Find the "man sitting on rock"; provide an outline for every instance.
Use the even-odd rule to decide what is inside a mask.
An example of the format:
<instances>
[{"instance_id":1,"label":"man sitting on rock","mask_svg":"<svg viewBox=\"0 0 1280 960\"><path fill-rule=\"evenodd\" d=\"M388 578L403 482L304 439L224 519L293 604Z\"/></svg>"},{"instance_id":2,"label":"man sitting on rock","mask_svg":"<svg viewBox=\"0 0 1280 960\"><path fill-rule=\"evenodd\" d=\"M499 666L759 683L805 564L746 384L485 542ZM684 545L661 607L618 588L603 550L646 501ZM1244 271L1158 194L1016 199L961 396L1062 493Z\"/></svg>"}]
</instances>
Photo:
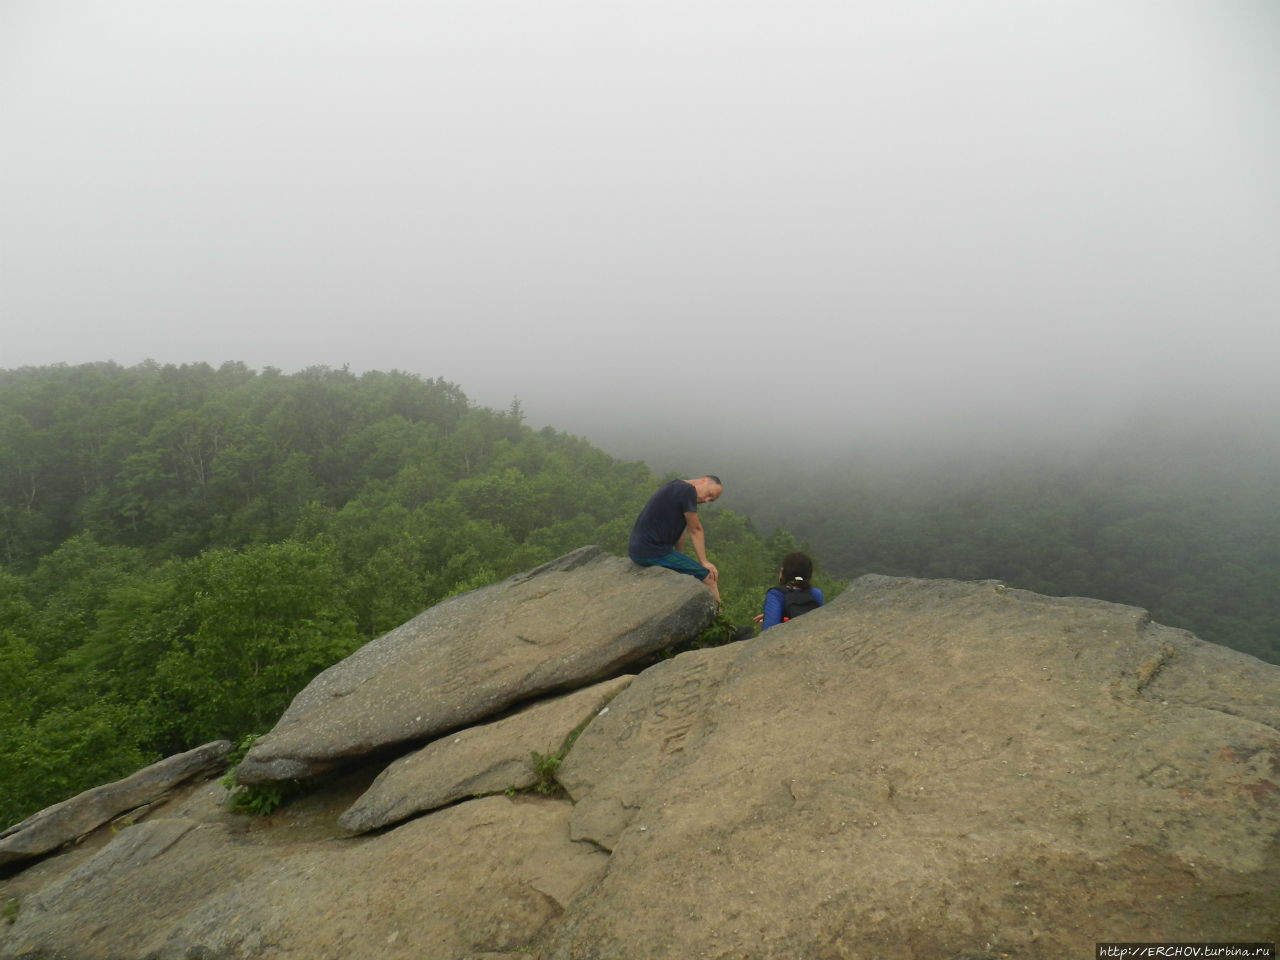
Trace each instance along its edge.
<instances>
[{"instance_id":1,"label":"man sitting on rock","mask_svg":"<svg viewBox=\"0 0 1280 960\"><path fill-rule=\"evenodd\" d=\"M695 576L707 586L718 606L721 600L718 591L718 570L706 559L704 531L697 515L698 504L716 501L722 491L722 482L712 474L693 480L673 480L661 486L650 498L636 519L629 539L628 554L635 563L645 566L657 565ZM687 532L697 558L696 562L681 552Z\"/></svg>"}]
</instances>

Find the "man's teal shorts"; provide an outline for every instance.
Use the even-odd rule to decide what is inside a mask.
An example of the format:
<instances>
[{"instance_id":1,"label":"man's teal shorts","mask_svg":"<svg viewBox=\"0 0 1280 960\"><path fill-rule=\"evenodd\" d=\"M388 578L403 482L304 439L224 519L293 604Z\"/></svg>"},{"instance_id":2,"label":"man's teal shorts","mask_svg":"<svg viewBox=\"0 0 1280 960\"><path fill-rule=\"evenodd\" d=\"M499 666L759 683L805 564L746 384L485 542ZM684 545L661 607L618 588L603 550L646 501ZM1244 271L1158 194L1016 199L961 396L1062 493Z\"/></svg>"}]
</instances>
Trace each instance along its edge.
<instances>
[{"instance_id":1,"label":"man's teal shorts","mask_svg":"<svg viewBox=\"0 0 1280 960\"><path fill-rule=\"evenodd\" d=\"M634 563L644 566L662 566L686 574L692 575L702 581L711 573L708 569L689 557L677 551L672 551L664 556L656 558L643 558L629 557Z\"/></svg>"}]
</instances>

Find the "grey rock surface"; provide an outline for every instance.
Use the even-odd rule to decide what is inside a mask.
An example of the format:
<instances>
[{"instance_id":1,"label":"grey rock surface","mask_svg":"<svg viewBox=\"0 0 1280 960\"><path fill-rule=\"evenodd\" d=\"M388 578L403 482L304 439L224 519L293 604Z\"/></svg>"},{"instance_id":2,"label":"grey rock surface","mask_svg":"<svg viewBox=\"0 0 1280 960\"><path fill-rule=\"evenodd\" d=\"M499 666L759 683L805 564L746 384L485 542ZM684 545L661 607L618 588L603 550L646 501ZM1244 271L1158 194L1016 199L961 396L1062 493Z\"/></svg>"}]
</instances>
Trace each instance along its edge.
<instances>
[{"instance_id":1,"label":"grey rock surface","mask_svg":"<svg viewBox=\"0 0 1280 960\"><path fill-rule=\"evenodd\" d=\"M365 794L339 818L339 825L350 832L367 832L465 798L533 787L540 781L531 754L556 755L573 732L593 718L634 679L629 674L537 704L501 720L468 728L447 736L394 762L381 774Z\"/></svg>"},{"instance_id":2,"label":"grey rock surface","mask_svg":"<svg viewBox=\"0 0 1280 960\"><path fill-rule=\"evenodd\" d=\"M520 951L563 912L564 906L605 871L609 858L597 849L568 841L564 805L494 797L456 806L369 839L266 842L212 822L181 818L161 819L129 827L81 867L23 901L20 916L0 941L0 957L20 957L31 953L84 960L295 957L313 960L415 960Z\"/></svg>"},{"instance_id":3,"label":"grey rock surface","mask_svg":"<svg viewBox=\"0 0 1280 960\"><path fill-rule=\"evenodd\" d=\"M685 654L646 671L582 734L559 774L575 803L571 834L613 851L610 873L558 923L546 947L549 958L690 956L711 938L714 956L952 957L963 954L1045 958L1084 955L1095 941L1275 940L1280 924L1280 668L1151 623L1142 610L1087 600L1047 598L994 585L867 577L857 581L828 607L736 646Z\"/></svg>"},{"instance_id":4,"label":"grey rock surface","mask_svg":"<svg viewBox=\"0 0 1280 960\"><path fill-rule=\"evenodd\" d=\"M1043 597L994 584L863 577L825 607L744 642L679 654L641 671L584 727L558 770L565 795L465 798L371 833L351 837L337 821L370 791L387 760L350 768L267 819L245 820L222 809L215 785L194 786L115 836L103 832L0 883L0 899L19 898L17 922L0 928L0 960L53 955L65 960L231 958L642 960L676 957L767 960L954 960L965 957L1047 960L1092 955L1096 941L1273 941L1280 939L1280 668L1155 624L1139 609L1087 600ZM439 768L421 783L462 783L506 739L490 731L488 745L459 766L442 740L418 752L416 763Z\"/></svg>"},{"instance_id":5,"label":"grey rock surface","mask_svg":"<svg viewBox=\"0 0 1280 960\"><path fill-rule=\"evenodd\" d=\"M0 833L0 865L40 856L71 842L119 816L156 802L176 786L193 778L221 770L232 747L229 741L218 741L162 760L143 769L120 781L94 788L39 812Z\"/></svg>"},{"instance_id":6,"label":"grey rock surface","mask_svg":"<svg viewBox=\"0 0 1280 960\"><path fill-rule=\"evenodd\" d=\"M699 632L715 618L710 593L693 578L659 568L643 568L588 546L535 570L445 601L369 644L317 677L295 699L274 729L255 743L237 770L237 778L247 784L310 776L343 760L389 745L428 740L496 714L521 701L605 679L629 663Z\"/></svg>"}]
</instances>

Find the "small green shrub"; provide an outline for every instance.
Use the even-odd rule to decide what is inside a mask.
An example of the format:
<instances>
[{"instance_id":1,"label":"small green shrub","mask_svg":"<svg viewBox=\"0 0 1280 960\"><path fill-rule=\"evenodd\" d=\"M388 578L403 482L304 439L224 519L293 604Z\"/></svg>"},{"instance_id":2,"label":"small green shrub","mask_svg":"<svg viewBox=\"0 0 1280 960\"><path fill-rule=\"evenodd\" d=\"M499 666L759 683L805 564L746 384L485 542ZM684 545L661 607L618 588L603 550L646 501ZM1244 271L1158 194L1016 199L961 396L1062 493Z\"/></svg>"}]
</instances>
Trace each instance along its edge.
<instances>
[{"instance_id":1,"label":"small green shrub","mask_svg":"<svg viewBox=\"0 0 1280 960\"><path fill-rule=\"evenodd\" d=\"M534 771L538 779L536 783L529 789L544 795L553 795L563 791L563 787L558 780L558 771L561 764L572 748L577 739L595 717L589 716L576 726L565 738L558 750L553 753L545 754L534 752L530 754ZM509 796L516 792L514 787L509 787L507 792Z\"/></svg>"},{"instance_id":2,"label":"small green shrub","mask_svg":"<svg viewBox=\"0 0 1280 960\"><path fill-rule=\"evenodd\" d=\"M535 773L538 779L531 789L545 795L551 795L560 790L561 786L556 778L557 773L565 752L563 747L560 751L546 755L532 752L531 757Z\"/></svg>"},{"instance_id":3,"label":"small green shrub","mask_svg":"<svg viewBox=\"0 0 1280 960\"><path fill-rule=\"evenodd\" d=\"M737 628L726 616L722 610L718 610L714 622L702 631L692 643L692 649L700 649L719 646L732 642L737 632Z\"/></svg>"},{"instance_id":4,"label":"small green shrub","mask_svg":"<svg viewBox=\"0 0 1280 960\"><path fill-rule=\"evenodd\" d=\"M667 659L688 651L721 646L733 641L738 634L738 628L730 621L722 610L718 610L713 622L694 638L676 643L662 650L653 658L654 662ZM640 661L642 666L650 665L644 661Z\"/></svg>"},{"instance_id":5,"label":"small green shrub","mask_svg":"<svg viewBox=\"0 0 1280 960\"><path fill-rule=\"evenodd\" d=\"M296 780L287 780L238 787L226 801L233 811L260 816L269 815L302 792L304 788L301 782Z\"/></svg>"},{"instance_id":6,"label":"small green shrub","mask_svg":"<svg viewBox=\"0 0 1280 960\"><path fill-rule=\"evenodd\" d=\"M306 789L299 780L278 781L262 784L238 785L235 778L237 767L259 735L251 734L243 738L229 756L230 768L220 782L226 788L232 792L225 803L236 812L261 816L270 815Z\"/></svg>"}]
</instances>

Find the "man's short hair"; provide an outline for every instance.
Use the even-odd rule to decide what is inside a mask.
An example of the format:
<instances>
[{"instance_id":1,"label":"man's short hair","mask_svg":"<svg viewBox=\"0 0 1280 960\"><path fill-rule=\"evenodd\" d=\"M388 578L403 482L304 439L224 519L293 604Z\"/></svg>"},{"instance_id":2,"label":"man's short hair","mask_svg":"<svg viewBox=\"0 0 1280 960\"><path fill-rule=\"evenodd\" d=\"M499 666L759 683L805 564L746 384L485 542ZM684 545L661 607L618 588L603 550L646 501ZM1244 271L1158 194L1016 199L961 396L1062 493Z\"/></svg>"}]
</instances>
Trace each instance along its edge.
<instances>
[{"instance_id":1,"label":"man's short hair","mask_svg":"<svg viewBox=\"0 0 1280 960\"><path fill-rule=\"evenodd\" d=\"M718 476L708 474L704 475L704 479L709 480L718 485L723 486L722 482Z\"/></svg>"}]
</instances>

